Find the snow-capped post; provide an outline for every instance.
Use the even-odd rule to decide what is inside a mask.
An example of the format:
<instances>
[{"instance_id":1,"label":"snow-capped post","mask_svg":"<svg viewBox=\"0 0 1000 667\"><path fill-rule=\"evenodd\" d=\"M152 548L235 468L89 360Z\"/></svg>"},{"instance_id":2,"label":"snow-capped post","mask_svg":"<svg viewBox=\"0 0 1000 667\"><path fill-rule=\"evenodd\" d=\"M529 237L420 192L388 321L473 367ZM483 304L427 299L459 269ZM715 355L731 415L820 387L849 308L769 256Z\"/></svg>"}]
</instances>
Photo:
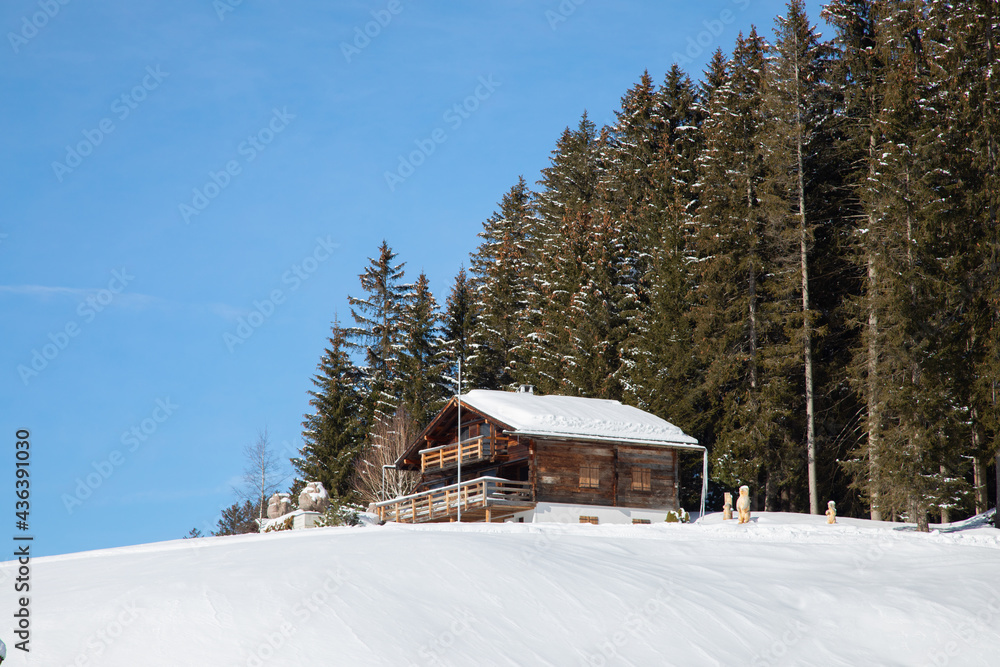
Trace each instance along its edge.
<instances>
[{"instance_id":1,"label":"snow-capped post","mask_svg":"<svg viewBox=\"0 0 1000 667\"><path fill-rule=\"evenodd\" d=\"M731 492L726 491L728 492L724 492L723 521L730 520L733 518L732 513L732 496Z\"/></svg>"},{"instance_id":2,"label":"snow-capped post","mask_svg":"<svg viewBox=\"0 0 1000 667\"><path fill-rule=\"evenodd\" d=\"M381 486L381 491L380 500L386 500L385 479L386 473L386 469L396 469L396 463L382 465Z\"/></svg>"},{"instance_id":3,"label":"snow-capped post","mask_svg":"<svg viewBox=\"0 0 1000 667\"><path fill-rule=\"evenodd\" d=\"M708 485L708 459L707 448L705 448L703 452L703 479L700 503L700 517L704 517L706 510L706 504Z\"/></svg>"},{"instance_id":4,"label":"snow-capped post","mask_svg":"<svg viewBox=\"0 0 1000 667\"><path fill-rule=\"evenodd\" d=\"M836 524L836 512L835 501L831 500L828 503L828 509L826 510L827 522L829 524Z\"/></svg>"}]
</instances>

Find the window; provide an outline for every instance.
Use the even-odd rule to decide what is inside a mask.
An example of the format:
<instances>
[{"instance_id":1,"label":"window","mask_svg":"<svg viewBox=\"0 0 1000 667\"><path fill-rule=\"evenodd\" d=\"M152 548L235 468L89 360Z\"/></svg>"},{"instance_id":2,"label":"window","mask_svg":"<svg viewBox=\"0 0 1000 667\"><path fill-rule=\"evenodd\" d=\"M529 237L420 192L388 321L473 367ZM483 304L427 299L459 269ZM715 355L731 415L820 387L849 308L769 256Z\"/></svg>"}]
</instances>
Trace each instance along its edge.
<instances>
[{"instance_id":1,"label":"window","mask_svg":"<svg viewBox=\"0 0 1000 667\"><path fill-rule=\"evenodd\" d=\"M595 464L582 464L580 470L580 479L579 484L580 488L599 488L599 467Z\"/></svg>"},{"instance_id":2,"label":"window","mask_svg":"<svg viewBox=\"0 0 1000 667\"><path fill-rule=\"evenodd\" d=\"M599 523L598 517L594 516L589 516L581 515L579 518L579 522L582 524L589 524L598 525Z\"/></svg>"},{"instance_id":3,"label":"window","mask_svg":"<svg viewBox=\"0 0 1000 667\"><path fill-rule=\"evenodd\" d=\"M647 468L633 466L632 469L631 480L632 478L631 489L634 491L651 491L651 471Z\"/></svg>"},{"instance_id":4,"label":"window","mask_svg":"<svg viewBox=\"0 0 1000 667\"><path fill-rule=\"evenodd\" d=\"M635 525L646 525L651 524L651 520L649 519L645 519L633 518L632 520L632 524Z\"/></svg>"}]
</instances>

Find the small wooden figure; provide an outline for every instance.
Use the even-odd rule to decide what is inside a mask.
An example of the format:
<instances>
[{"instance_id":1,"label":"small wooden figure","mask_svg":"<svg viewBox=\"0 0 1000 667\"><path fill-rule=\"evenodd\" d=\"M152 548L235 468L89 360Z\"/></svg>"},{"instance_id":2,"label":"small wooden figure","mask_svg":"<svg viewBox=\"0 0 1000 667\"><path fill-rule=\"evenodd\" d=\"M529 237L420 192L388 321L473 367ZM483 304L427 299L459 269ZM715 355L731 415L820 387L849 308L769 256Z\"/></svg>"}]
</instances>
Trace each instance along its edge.
<instances>
[{"instance_id":1,"label":"small wooden figure","mask_svg":"<svg viewBox=\"0 0 1000 667\"><path fill-rule=\"evenodd\" d=\"M836 524L836 510L835 503L832 499L828 503L828 508L825 513L827 517L827 524Z\"/></svg>"},{"instance_id":2,"label":"small wooden figure","mask_svg":"<svg viewBox=\"0 0 1000 667\"><path fill-rule=\"evenodd\" d=\"M748 523L750 520L750 509L749 488L746 484L739 488L740 495L737 501L737 508L739 517L738 524Z\"/></svg>"},{"instance_id":3,"label":"small wooden figure","mask_svg":"<svg viewBox=\"0 0 1000 667\"><path fill-rule=\"evenodd\" d=\"M724 492L723 520L730 520L733 518L732 509L732 494L729 492Z\"/></svg>"}]
</instances>

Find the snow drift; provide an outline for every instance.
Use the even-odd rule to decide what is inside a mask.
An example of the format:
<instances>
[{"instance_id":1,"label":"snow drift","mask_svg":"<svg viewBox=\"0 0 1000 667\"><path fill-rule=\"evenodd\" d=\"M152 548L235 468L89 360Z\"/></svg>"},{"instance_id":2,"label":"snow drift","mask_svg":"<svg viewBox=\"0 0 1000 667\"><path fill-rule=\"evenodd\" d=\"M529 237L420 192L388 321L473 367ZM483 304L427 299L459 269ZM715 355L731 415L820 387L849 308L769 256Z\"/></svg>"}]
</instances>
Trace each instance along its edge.
<instances>
[{"instance_id":1,"label":"snow drift","mask_svg":"<svg viewBox=\"0 0 1000 667\"><path fill-rule=\"evenodd\" d=\"M762 513L744 527L712 515L696 525L606 526L537 524L450 524L317 529L261 535L184 540L37 559L33 564L31 655L13 649L7 664L59 666L256 665L463 665L569 666L580 665L989 665L1000 655L1000 531L971 522L944 533L919 534L898 525L847 519L828 527L823 517ZM16 574L16 562L0 565L5 587ZM9 620L15 602L6 594L2 611Z\"/></svg>"}]
</instances>

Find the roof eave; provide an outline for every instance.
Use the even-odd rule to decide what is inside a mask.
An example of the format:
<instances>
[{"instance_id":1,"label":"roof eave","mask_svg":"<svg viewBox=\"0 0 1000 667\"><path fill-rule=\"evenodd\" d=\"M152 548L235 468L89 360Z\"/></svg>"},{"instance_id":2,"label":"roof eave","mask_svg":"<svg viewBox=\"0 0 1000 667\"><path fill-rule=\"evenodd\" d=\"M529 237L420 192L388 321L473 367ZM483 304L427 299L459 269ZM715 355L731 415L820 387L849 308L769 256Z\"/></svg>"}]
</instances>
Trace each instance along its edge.
<instances>
[{"instance_id":1,"label":"roof eave","mask_svg":"<svg viewBox=\"0 0 1000 667\"><path fill-rule=\"evenodd\" d=\"M530 437L545 439L622 443L631 444L638 444L663 447L667 448L686 449L701 451L707 450L704 446L697 444L697 440L691 438L694 442L686 442L632 438L621 436L602 436L553 432L522 430L506 431L510 435Z\"/></svg>"}]
</instances>

